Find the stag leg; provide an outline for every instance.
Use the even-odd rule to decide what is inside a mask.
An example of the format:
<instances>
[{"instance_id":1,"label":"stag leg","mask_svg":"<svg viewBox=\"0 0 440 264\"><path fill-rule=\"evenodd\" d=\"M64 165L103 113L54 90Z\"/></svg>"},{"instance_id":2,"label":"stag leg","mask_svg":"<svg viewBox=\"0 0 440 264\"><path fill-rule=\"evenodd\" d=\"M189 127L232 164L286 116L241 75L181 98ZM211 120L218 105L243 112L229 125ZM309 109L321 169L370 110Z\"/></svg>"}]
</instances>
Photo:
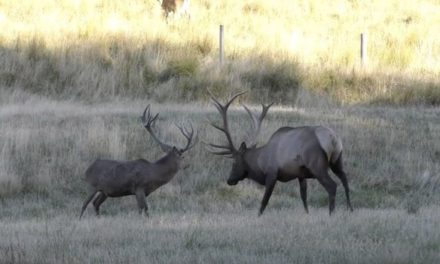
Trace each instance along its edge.
<instances>
[{"instance_id":1,"label":"stag leg","mask_svg":"<svg viewBox=\"0 0 440 264\"><path fill-rule=\"evenodd\" d=\"M305 178L303 178L299 177L298 180L299 180L300 188L300 193L301 197L306 213L309 213L308 209L307 200L307 182Z\"/></svg>"},{"instance_id":2,"label":"stag leg","mask_svg":"<svg viewBox=\"0 0 440 264\"><path fill-rule=\"evenodd\" d=\"M144 212L147 217L148 215L148 208L146 202L145 196L145 192L144 191L140 189L141 190L137 190L135 194L139 209L139 213L142 214Z\"/></svg>"},{"instance_id":3,"label":"stag leg","mask_svg":"<svg viewBox=\"0 0 440 264\"><path fill-rule=\"evenodd\" d=\"M258 215L261 216L267 205L271 195L275 186L276 180L270 180L270 181L266 183L266 187L265 192Z\"/></svg>"},{"instance_id":4,"label":"stag leg","mask_svg":"<svg viewBox=\"0 0 440 264\"><path fill-rule=\"evenodd\" d=\"M349 188L347 178L345 172L343 171L342 160L342 154L341 154L337 161L333 164L330 164L330 168L341 181L343 185L346 197L347 205L350 211L354 211L353 210L350 200Z\"/></svg>"},{"instance_id":5,"label":"stag leg","mask_svg":"<svg viewBox=\"0 0 440 264\"><path fill-rule=\"evenodd\" d=\"M328 193L329 195L329 214L331 215L335 207L335 199L337 186L336 184L331 178L327 172L322 172L324 173L319 174L319 176L316 176L316 178L324 187Z\"/></svg>"},{"instance_id":6,"label":"stag leg","mask_svg":"<svg viewBox=\"0 0 440 264\"><path fill-rule=\"evenodd\" d=\"M100 192L98 196L94 199L93 203L95 210L96 215L99 215L99 208L102 203L106 200L108 196L102 192Z\"/></svg>"},{"instance_id":7,"label":"stag leg","mask_svg":"<svg viewBox=\"0 0 440 264\"><path fill-rule=\"evenodd\" d=\"M79 219L80 217L80 220L87 206L96 194L98 192L97 190L93 190L89 195L85 201L84 201L80 215Z\"/></svg>"}]
</instances>

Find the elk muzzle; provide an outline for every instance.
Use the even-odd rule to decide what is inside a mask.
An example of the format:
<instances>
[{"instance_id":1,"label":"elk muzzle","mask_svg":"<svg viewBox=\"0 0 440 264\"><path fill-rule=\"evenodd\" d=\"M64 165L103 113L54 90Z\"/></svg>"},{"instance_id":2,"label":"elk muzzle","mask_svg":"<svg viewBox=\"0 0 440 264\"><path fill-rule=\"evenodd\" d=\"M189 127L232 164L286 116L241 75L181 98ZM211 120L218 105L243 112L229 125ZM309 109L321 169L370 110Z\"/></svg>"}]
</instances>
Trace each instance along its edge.
<instances>
[{"instance_id":1,"label":"elk muzzle","mask_svg":"<svg viewBox=\"0 0 440 264\"><path fill-rule=\"evenodd\" d=\"M236 180L228 179L227 182L228 185L233 186L237 184L238 182L238 180Z\"/></svg>"}]
</instances>

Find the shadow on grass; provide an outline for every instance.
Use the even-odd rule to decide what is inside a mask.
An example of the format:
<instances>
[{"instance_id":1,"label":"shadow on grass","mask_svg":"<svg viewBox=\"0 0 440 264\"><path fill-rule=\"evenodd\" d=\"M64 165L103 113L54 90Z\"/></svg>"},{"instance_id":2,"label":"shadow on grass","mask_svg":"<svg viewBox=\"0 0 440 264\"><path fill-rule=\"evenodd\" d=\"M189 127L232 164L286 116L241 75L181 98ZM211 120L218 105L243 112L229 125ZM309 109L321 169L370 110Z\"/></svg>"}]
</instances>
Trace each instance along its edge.
<instances>
[{"instance_id":1,"label":"shadow on grass","mask_svg":"<svg viewBox=\"0 0 440 264\"><path fill-rule=\"evenodd\" d=\"M349 71L342 71L338 69L310 68L288 58L281 59L259 54L252 57L229 57L224 65L220 66L217 61L217 55L212 43L203 39L180 45L172 44L160 39L141 42L126 38L109 37L105 42L90 42L55 48L49 48L42 39L35 38L27 42L18 40L14 47L0 47L2 62L0 69L0 85L9 90L20 90L57 99L75 99L92 102L109 100L120 97L153 99L160 102L167 101L181 101L208 100L207 87L220 96L240 90L248 90L253 91L248 99L255 102L268 101L291 105L295 103L300 87L321 94L328 95L338 103L385 104L399 105L414 104L439 105L440 101L440 83L436 80L417 80L408 76L387 75L375 72Z\"/></svg>"}]
</instances>

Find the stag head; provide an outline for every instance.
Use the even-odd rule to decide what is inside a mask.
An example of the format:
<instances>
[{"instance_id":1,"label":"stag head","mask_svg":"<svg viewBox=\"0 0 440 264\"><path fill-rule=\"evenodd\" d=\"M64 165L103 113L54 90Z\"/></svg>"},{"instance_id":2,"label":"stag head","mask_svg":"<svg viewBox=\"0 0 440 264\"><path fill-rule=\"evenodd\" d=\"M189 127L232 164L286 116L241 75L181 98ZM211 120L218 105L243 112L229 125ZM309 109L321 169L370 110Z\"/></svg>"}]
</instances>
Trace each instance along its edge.
<instances>
[{"instance_id":1,"label":"stag head","mask_svg":"<svg viewBox=\"0 0 440 264\"><path fill-rule=\"evenodd\" d=\"M251 118L254 132L251 138L251 143L250 147L247 147L246 143L242 142L239 149L235 148L229 129L227 115L227 111L229 107L237 97L245 93L246 92L241 92L234 95L224 104L221 104L211 93L211 99L214 105L221 115L223 120L223 127L217 125L213 123L212 126L225 134L227 141L227 145L223 145L208 143L209 146L221 150L219 151L209 151L216 155L227 155L233 159L233 165L229 177L227 181L228 185L234 185L246 178L250 171L251 170L249 165L245 158L245 154L251 149L255 149L257 145L257 138L260 132L262 122L272 104L266 105L262 104L262 111L259 116L255 115L249 108L244 105L242 105Z\"/></svg>"}]
</instances>

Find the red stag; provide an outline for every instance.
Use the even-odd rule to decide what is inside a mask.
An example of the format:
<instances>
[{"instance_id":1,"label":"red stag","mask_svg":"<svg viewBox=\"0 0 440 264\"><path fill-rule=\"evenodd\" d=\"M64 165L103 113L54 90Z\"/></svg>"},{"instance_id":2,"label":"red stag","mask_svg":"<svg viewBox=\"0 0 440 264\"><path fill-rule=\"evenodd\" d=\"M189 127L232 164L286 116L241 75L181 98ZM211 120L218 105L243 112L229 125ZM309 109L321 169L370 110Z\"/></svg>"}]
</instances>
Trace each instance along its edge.
<instances>
[{"instance_id":1,"label":"red stag","mask_svg":"<svg viewBox=\"0 0 440 264\"><path fill-rule=\"evenodd\" d=\"M161 142L153 132L152 127L159 114L152 117L150 113L150 108L148 105L143 113L142 120L144 126L151 136L160 146L163 151L167 154L155 162L150 162L146 160L142 159L127 161L97 159L86 171L86 180L89 185L89 194L82 207L80 219L89 203L94 197L93 203L96 214L99 215L99 206L109 197L118 197L130 195L135 195L140 213L144 212L148 217L148 209L145 198L154 191L163 185L169 182L179 170L182 158L182 154L193 147L196 140L192 143L194 133L193 128L189 129L178 127L187 141L186 147L179 149Z\"/></svg>"}]
</instances>

